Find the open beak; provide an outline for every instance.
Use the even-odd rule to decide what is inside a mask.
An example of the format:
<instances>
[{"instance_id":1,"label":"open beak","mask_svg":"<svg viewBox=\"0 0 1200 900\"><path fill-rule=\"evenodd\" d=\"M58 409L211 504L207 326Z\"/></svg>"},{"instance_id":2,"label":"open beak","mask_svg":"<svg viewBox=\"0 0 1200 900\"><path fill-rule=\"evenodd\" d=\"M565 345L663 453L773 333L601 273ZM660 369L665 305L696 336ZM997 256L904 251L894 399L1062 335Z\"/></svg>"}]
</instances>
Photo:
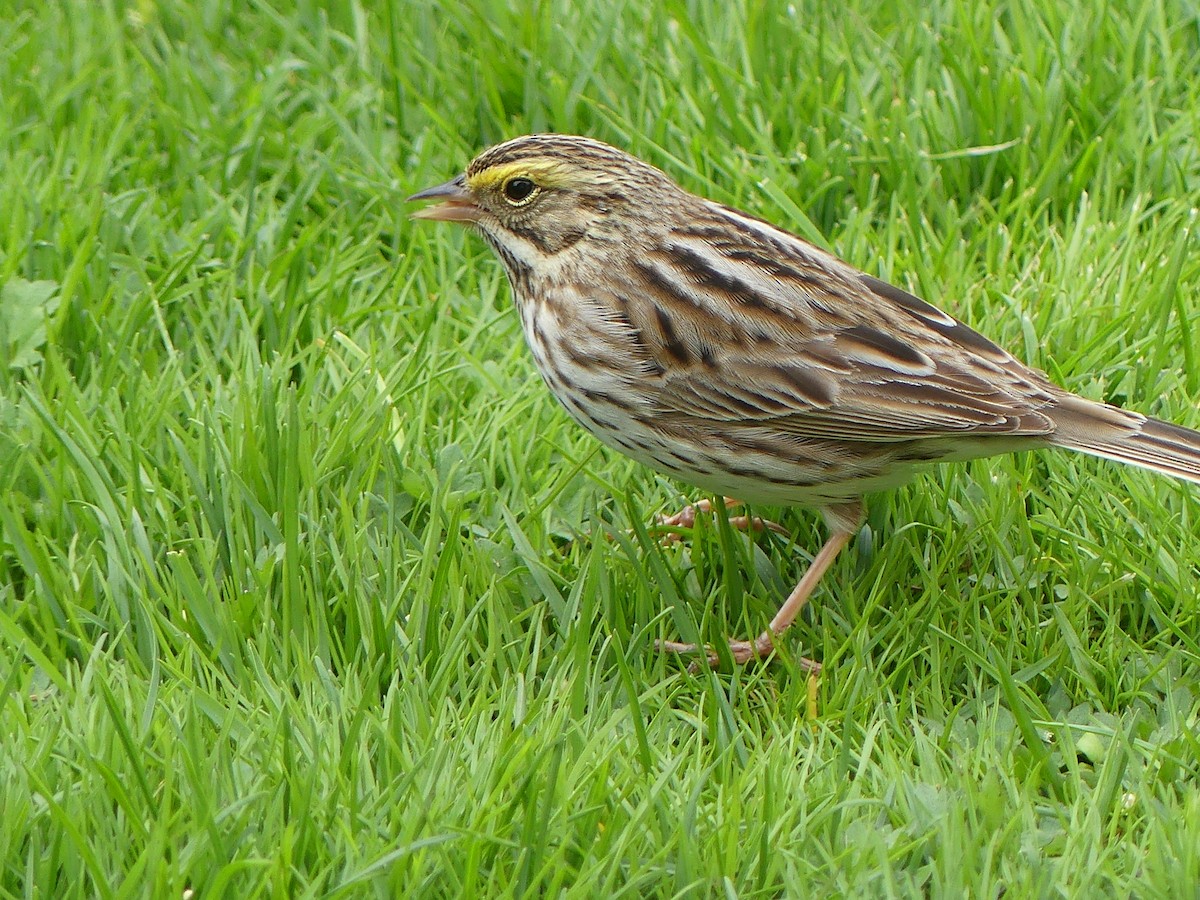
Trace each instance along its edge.
<instances>
[{"instance_id":1,"label":"open beak","mask_svg":"<svg viewBox=\"0 0 1200 900\"><path fill-rule=\"evenodd\" d=\"M419 192L408 197L405 202L424 200L440 200L440 203L417 210L410 214L412 218L457 222L477 222L482 212L474 202L464 186L465 177L461 175L447 182Z\"/></svg>"}]
</instances>

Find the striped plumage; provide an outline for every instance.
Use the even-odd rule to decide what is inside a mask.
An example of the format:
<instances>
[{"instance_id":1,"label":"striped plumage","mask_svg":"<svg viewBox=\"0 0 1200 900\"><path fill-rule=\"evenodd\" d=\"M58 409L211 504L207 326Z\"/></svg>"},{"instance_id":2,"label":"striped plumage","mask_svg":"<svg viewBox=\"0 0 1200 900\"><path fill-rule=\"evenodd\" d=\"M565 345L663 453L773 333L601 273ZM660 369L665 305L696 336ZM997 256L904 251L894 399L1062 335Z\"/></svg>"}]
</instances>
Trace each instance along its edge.
<instances>
[{"instance_id":1,"label":"striped plumage","mask_svg":"<svg viewBox=\"0 0 1200 900\"><path fill-rule=\"evenodd\" d=\"M824 513L833 534L802 597L796 592L759 641L733 645L741 661L770 651L772 636L787 626L822 572L861 521L861 495L902 483L922 464L1049 446L1067 447L1200 482L1200 433L1070 394L951 316L762 220L688 193L659 170L607 144L581 137L548 134L517 138L483 151L457 179L410 198L443 200L415 216L473 223L503 261L526 337L544 380L573 417L605 443L660 471L708 490L748 500L815 507Z\"/></svg>"}]
</instances>

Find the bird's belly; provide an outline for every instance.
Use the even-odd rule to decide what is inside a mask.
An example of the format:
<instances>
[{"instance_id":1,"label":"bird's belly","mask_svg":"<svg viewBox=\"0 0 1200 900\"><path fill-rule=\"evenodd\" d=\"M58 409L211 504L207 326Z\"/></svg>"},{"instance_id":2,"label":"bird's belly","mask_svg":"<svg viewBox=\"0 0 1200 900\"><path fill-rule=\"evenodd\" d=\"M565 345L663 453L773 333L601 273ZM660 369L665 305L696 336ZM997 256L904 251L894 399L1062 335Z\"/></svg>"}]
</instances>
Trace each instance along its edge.
<instances>
[{"instance_id":1,"label":"bird's belly","mask_svg":"<svg viewBox=\"0 0 1200 900\"><path fill-rule=\"evenodd\" d=\"M525 336L544 381L572 417L606 445L652 468L705 490L750 502L821 507L861 497L864 492L891 488L909 479L912 466L896 466L886 453L873 459L871 453L833 441L807 440L771 432L753 423L709 420L686 415L667 406L668 400L655 389L658 376L635 370L636 349L604 319L594 315L595 309L577 301L572 308L575 318L570 328L549 310L518 302Z\"/></svg>"},{"instance_id":2,"label":"bird's belly","mask_svg":"<svg viewBox=\"0 0 1200 900\"><path fill-rule=\"evenodd\" d=\"M752 445L739 440L739 428L732 423L697 423L693 429L676 423L668 427L622 406L605 402L600 392L592 390L591 401L574 392L561 390L547 377L547 384L571 416L604 444L657 471L713 493L755 503L823 507L858 498L866 492L889 489L905 482L912 476L912 466L894 466L881 459L878 466L864 465L861 457L839 453L837 447L827 442L812 446L810 453L793 441L780 441L776 447L764 446L760 435Z\"/></svg>"}]
</instances>

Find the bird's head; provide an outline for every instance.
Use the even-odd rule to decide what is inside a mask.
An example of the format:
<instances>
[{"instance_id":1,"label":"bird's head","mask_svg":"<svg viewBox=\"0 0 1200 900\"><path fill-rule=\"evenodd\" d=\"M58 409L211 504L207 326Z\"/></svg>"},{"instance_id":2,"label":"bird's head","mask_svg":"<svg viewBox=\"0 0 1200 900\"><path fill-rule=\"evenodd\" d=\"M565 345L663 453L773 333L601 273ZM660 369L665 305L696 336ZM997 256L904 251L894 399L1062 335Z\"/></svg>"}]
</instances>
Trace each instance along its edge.
<instances>
[{"instance_id":1,"label":"bird's head","mask_svg":"<svg viewBox=\"0 0 1200 900\"><path fill-rule=\"evenodd\" d=\"M474 224L501 254L528 263L556 255L589 238L614 238L609 221L628 225L648 212L661 211L658 201L664 191L678 190L661 171L609 145L592 139L570 135L544 134L516 138L485 150L468 165L464 173L451 180L413 195L407 200L437 200L441 202L416 211L412 217Z\"/></svg>"}]
</instances>

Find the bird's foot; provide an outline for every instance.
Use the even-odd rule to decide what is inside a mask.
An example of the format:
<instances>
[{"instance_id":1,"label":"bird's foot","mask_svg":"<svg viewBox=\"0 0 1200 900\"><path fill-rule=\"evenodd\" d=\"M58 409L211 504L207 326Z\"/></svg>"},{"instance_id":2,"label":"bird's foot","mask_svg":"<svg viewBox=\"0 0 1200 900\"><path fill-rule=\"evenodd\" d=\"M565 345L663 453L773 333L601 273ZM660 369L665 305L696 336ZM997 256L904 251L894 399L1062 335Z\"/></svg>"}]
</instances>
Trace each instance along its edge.
<instances>
[{"instance_id":1,"label":"bird's foot","mask_svg":"<svg viewBox=\"0 0 1200 900\"><path fill-rule=\"evenodd\" d=\"M698 513L708 514L713 511L713 504L708 498L686 507L671 516L659 515L655 519L656 529L662 529L662 541L669 544L682 539L680 533L669 529L688 529L693 527ZM755 516L740 515L728 518L730 525L736 529L756 533L765 530L770 530L785 537L790 537L790 533L778 523ZM732 498L726 497L722 499L727 509L743 505L742 501Z\"/></svg>"},{"instance_id":2,"label":"bird's foot","mask_svg":"<svg viewBox=\"0 0 1200 900\"><path fill-rule=\"evenodd\" d=\"M774 650L774 636L770 631L766 631L753 641L733 640L728 641L729 651L734 663L743 666L753 660L767 659ZM720 662L720 655L712 648L689 643L670 641L657 641L655 647L661 652L668 652L684 655L703 653L703 660L695 660L689 666L689 671L695 674L706 664L710 668L716 668ZM822 667L820 663L801 656L798 663L802 670L818 674Z\"/></svg>"}]
</instances>

